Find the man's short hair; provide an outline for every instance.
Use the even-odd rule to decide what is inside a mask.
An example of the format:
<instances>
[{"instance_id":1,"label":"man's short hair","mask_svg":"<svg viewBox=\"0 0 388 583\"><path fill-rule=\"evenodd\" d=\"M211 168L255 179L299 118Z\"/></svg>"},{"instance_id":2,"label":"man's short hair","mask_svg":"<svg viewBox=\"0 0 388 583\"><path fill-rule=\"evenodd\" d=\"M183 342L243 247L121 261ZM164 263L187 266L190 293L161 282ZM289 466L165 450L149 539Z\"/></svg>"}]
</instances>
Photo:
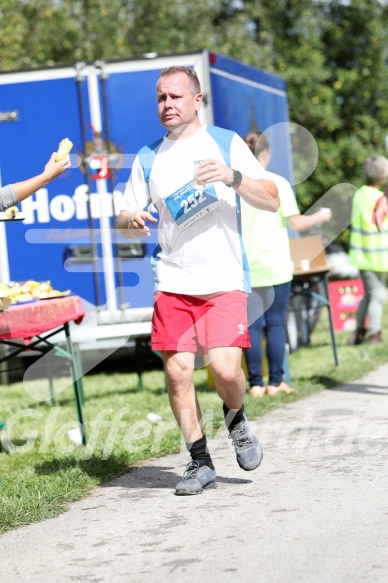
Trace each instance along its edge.
<instances>
[{"instance_id":1,"label":"man's short hair","mask_svg":"<svg viewBox=\"0 0 388 583\"><path fill-rule=\"evenodd\" d=\"M244 140L247 144L251 150L253 154L257 157L265 150L270 150L270 144L269 140L265 134L258 130L254 130L249 132L245 135Z\"/></svg>"},{"instance_id":2,"label":"man's short hair","mask_svg":"<svg viewBox=\"0 0 388 583\"><path fill-rule=\"evenodd\" d=\"M179 73L183 73L189 78L190 84L191 89L194 96L195 95L201 92L201 88L199 80L197 74L194 69L184 66L173 66L166 68L162 69L159 74L159 79L168 76Z\"/></svg>"},{"instance_id":3,"label":"man's short hair","mask_svg":"<svg viewBox=\"0 0 388 583\"><path fill-rule=\"evenodd\" d=\"M364 170L367 184L371 184L372 185L381 183L388 178L388 161L386 157L379 155L366 158L364 165Z\"/></svg>"}]
</instances>

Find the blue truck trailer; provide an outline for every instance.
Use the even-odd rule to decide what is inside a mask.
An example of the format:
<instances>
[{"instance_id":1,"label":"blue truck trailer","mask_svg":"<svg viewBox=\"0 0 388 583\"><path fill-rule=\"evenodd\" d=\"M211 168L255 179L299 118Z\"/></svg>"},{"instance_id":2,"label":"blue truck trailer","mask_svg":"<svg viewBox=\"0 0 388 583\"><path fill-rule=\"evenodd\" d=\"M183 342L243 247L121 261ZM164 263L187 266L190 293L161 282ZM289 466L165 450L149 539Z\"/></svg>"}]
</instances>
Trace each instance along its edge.
<instances>
[{"instance_id":1,"label":"blue truck trailer","mask_svg":"<svg viewBox=\"0 0 388 583\"><path fill-rule=\"evenodd\" d=\"M234 130L242 136L251 129L266 130L274 147L270 169L292 179L291 139L287 129L288 113L286 86L282 78L208 50L164 56L152 54L124 61L80 63L67 67L0 73L0 164L2 184L19 181L38 173L61 139L67 137L73 142L72 167L57 179L20 204L19 211L25 220L11 223L0 223L0 283L49 280L56 290L70 290L81 297L87 305L96 308L100 339L122 334L112 329L119 326L123 336L129 337L149 333L153 298L153 284L149 259L156 242L156 235L144 240L126 241L115 231L115 219L136 152L144 145L160 137L163 132L157 117L155 87L160 69L173 65L183 65L195 68L201 81L205 100L199 114L202 122Z\"/></svg>"}]
</instances>

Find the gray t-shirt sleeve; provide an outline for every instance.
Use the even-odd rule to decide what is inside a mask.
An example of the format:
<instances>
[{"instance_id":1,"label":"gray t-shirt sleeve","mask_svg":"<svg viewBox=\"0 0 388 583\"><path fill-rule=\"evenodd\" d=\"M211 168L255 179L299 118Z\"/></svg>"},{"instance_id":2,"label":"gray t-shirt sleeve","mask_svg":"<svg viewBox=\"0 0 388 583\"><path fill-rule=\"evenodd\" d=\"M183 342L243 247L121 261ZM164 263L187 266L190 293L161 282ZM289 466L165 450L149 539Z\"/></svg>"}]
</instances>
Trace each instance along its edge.
<instances>
[{"instance_id":1,"label":"gray t-shirt sleeve","mask_svg":"<svg viewBox=\"0 0 388 583\"><path fill-rule=\"evenodd\" d=\"M0 211L3 211L9 207L17 205L19 201L15 189L12 185L6 185L0 189Z\"/></svg>"}]
</instances>

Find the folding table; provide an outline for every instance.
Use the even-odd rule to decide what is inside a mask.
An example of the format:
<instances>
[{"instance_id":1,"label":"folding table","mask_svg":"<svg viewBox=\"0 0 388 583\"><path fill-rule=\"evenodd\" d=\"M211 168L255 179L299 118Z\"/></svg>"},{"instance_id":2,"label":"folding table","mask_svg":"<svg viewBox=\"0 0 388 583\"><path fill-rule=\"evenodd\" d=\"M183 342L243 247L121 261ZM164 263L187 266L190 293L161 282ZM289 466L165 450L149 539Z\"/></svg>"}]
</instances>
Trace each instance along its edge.
<instances>
[{"instance_id":1,"label":"folding table","mask_svg":"<svg viewBox=\"0 0 388 583\"><path fill-rule=\"evenodd\" d=\"M326 306L328 310L330 333L335 365L338 366L338 359L336 341L330 305L328 289L328 276L330 268L327 262L325 250L321 236L304 236L290 239L290 246L291 258L294 264L293 283L300 284L292 287L291 296L299 294L306 298L314 298ZM318 293L314 288L318 282L323 282L323 288L324 294Z\"/></svg>"},{"instance_id":2,"label":"folding table","mask_svg":"<svg viewBox=\"0 0 388 583\"><path fill-rule=\"evenodd\" d=\"M38 300L10 306L7 311L0 312L0 345L11 347L7 354L0 358L0 364L17 356L27 349L33 349L43 353L49 348L54 350L55 354L65 358L68 362L71 374L78 420L82 429L82 442L86 446L86 438L82 407L83 399L81 373L71 337L69 322L81 323L85 313L81 300L78 296L73 295L63 297ZM53 342L53 337L62 332L65 334L65 349ZM16 338L23 341L16 342Z\"/></svg>"}]
</instances>

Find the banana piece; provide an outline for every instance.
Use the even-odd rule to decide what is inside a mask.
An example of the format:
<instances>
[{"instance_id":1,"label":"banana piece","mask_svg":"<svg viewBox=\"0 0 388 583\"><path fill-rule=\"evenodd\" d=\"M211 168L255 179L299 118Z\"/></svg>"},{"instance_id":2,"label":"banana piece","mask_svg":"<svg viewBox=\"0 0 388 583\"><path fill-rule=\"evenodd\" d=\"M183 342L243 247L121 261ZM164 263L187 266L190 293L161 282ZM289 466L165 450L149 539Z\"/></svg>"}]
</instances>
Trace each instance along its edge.
<instances>
[{"instance_id":1,"label":"banana piece","mask_svg":"<svg viewBox=\"0 0 388 583\"><path fill-rule=\"evenodd\" d=\"M0 304L1 302L1 298L8 298L12 304L15 304L29 300L36 299L45 299L55 297L63 297L70 294L72 290L61 291L52 288L51 281L41 282L41 283L35 280L28 280L23 284L16 282L10 286L0 283Z\"/></svg>"},{"instance_id":2,"label":"banana piece","mask_svg":"<svg viewBox=\"0 0 388 583\"><path fill-rule=\"evenodd\" d=\"M73 146L73 144L68 138L64 138L59 144L58 149L55 160L57 162L63 160L68 154Z\"/></svg>"},{"instance_id":3,"label":"banana piece","mask_svg":"<svg viewBox=\"0 0 388 583\"><path fill-rule=\"evenodd\" d=\"M19 212L17 207L15 206L11 206L13 207L10 207L5 210L5 214L8 219L15 219L18 213Z\"/></svg>"},{"instance_id":4,"label":"banana piece","mask_svg":"<svg viewBox=\"0 0 388 583\"><path fill-rule=\"evenodd\" d=\"M15 301L20 302L29 301L35 298L29 293L22 293L17 296L17 300Z\"/></svg>"},{"instance_id":5,"label":"banana piece","mask_svg":"<svg viewBox=\"0 0 388 583\"><path fill-rule=\"evenodd\" d=\"M27 280L21 287L20 289L21 293L33 293L31 292L35 289L37 289L39 290L41 284L38 282L34 280Z\"/></svg>"},{"instance_id":6,"label":"banana piece","mask_svg":"<svg viewBox=\"0 0 388 583\"><path fill-rule=\"evenodd\" d=\"M0 283L0 296L9 295L7 294L12 293L12 288L4 284Z\"/></svg>"},{"instance_id":7,"label":"banana piece","mask_svg":"<svg viewBox=\"0 0 388 583\"><path fill-rule=\"evenodd\" d=\"M31 290L40 286L40 283L34 280L27 280L24 285L28 286L29 290Z\"/></svg>"},{"instance_id":8,"label":"banana piece","mask_svg":"<svg viewBox=\"0 0 388 583\"><path fill-rule=\"evenodd\" d=\"M48 292L52 290L51 282L49 281L45 282L40 283L39 288L41 292Z\"/></svg>"}]
</instances>

